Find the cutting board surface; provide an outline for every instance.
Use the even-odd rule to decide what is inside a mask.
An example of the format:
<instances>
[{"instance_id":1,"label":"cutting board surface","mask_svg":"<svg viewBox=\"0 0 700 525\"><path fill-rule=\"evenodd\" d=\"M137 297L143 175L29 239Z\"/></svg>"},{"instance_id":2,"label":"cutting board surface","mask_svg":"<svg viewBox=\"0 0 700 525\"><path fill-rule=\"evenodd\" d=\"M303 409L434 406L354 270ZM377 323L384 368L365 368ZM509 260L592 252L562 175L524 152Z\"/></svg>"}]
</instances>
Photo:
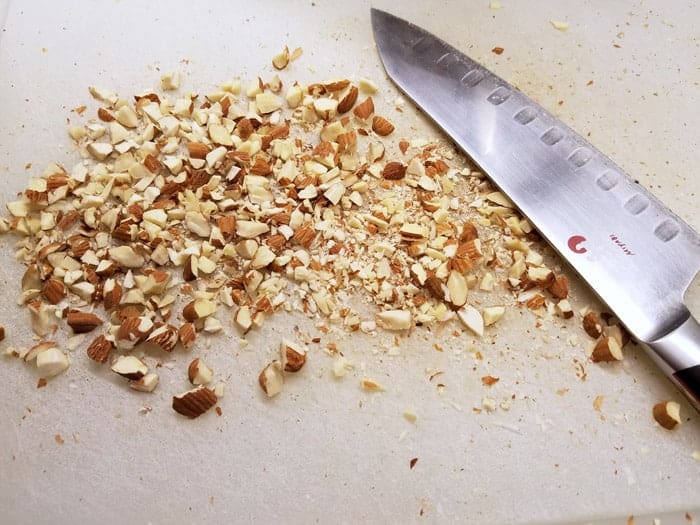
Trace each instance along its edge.
<instances>
[{"instance_id":1,"label":"cutting board surface","mask_svg":"<svg viewBox=\"0 0 700 525\"><path fill-rule=\"evenodd\" d=\"M70 522L285 522L570 522L637 515L700 510L700 462L691 455L700 448L700 419L638 347L628 350L624 364L614 367L587 366L587 381L579 380L574 359L585 360L586 337L578 323L538 331L533 316L511 311L498 329L481 341L418 328L395 353L392 334L336 336L337 345L357 366L342 381L331 378L331 359L316 345L302 376L287 382L284 393L271 401L263 398L256 381L259 369L275 355L276 341L298 329L315 334L315 320L286 314L273 317L243 345L231 326L197 350L227 385L220 418L211 413L194 421L183 420L169 409L171 396L188 388L184 370L191 357L180 353L161 371L161 383L153 394L138 394L125 388L119 378L90 364L80 346L69 371L36 390L37 373L13 359L0 359L0 507L7 523ZM381 86L377 102L397 123L396 137L438 138L438 132L408 103L401 115L393 109L399 93L385 77L370 34L369 2L122 2L0 2L0 100L0 202L6 203L52 160L71 167L78 158L64 129L74 107L93 103L86 87L97 83L126 96L157 88L162 71L180 71L184 90L206 93L230 78L272 77L270 59L285 46L303 48L305 54L280 75L285 82L367 77ZM483 1L372 4L422 25L486 65L571 125L698 229L699 155L698 70L697 24L700 11L692 2L502 1L500 10ZM9 335L0 347L28 345L31 339L26 312L13 304L23 267L13 259L13 238L0 237L0 284L7 300L0 305L0 318ZM679 400L686 421L671 434L653 423L650 406L662 399ZM486 394L500 401L516 395L508 410L474 414ZM574 306L601 307L582 284L574 281ZM371 377L386 385L386 392L370 395L358 387L362 377ZM688 295L690 308L700 314L700 290L696 283ZM490 373L502 379L487 392L479 378ZM465 349L474 341L485 361L477 364ZM556 31L549 20L568 20L568 31ZM441 392L428 378L443 370ZM413 425L401 416L408 408L419 416ZM602 409L594 410L593 400L604 395ZM434 342L444 343L444 352L435 352Z\"/></svg>"}]
</instances>

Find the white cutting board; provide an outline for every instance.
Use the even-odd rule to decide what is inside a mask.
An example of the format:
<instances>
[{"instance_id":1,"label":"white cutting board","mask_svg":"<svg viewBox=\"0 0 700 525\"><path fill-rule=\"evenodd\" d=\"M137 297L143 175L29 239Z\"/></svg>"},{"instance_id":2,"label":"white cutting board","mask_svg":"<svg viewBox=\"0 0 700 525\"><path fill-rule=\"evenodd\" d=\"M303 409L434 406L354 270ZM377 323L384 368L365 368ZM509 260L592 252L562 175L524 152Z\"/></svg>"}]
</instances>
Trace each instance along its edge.
<instances>
[{"instance_id":1,"label":"white cutting board","mask_svg":"<svg viewBox=\"0 0 700 525\"><path fill-rule=\"evenodd\" d=\"M361 522L577 522L605 518L624 524L628 515L677 513L662 523L685 523L683 512L700 513L700 464L691 454L700 448L700 417L683 401L684 425L673 434L661 429L651 420L651 407L657 400L681 398L639 349L629 348L624 366L602 367L587 364L588 381L577 380L573 358L582 358L587 341L576 321L565 332L551 327L547 344L530 316L511 311L496 334L478 343L487 360L477 364L463 350L471 339L417 330L396 357L383 352L392 337L332 338L359 366L341 382L330 378L330 358L313 346L306 369L273 401L264 400L255 381L259 370L273 356L277 340L297 325L314 334L314 321L276 316L242 348L227 321L227 334L197 349L227 386L220 418L212 412L193 422L179 417L168 407L172 394L188 389L184 370L191 356L176 354L173 369L162 368L159 388L151 395L131 392L113 375L88 363L81 345L68 372L36 390L37 373L12 359L0 359L0 506L3 523ZM0 19L8 13L0 42L0 202L6 202L51 160L71 165L76 159L64 128L71 108L91 102L86 86L97 83L127 95L157 87L161 71L180 70L184 89L206 92L231 77L272 76L270 60L285 44L304 47L304 56L282 75L283 81L365 76L381 84L378 104L389 113L398 94L386 79L373 46L367 2L208 2L0 2ZM488 0L469 2L374 3L431 30L497 72L586 136L698 230L699 137L697 31L700 9L691 2L562 1L532 2L501 0L502 10L490 10ZM7 299L0 312L9 337L0 347L29 345L28 315L13 304L22 269L12 258L12 239L0 237L0 283ZM395 136L434 136L438 133L408 105ZM484 395L502 399L517 394L510 410L473 414ZM359 390L360 377L373 377L387 386L387 392L371 395ZM426 369L443 370L444 393L440 396ZM574 285L575 305L594 304L583 286ZM478 378L491 372L502 379L487 391ZM700 291L695 285L688 300L698 316ZM419 416L416 424L407 423L400 414L409 407ZM549 19L569 21L569 31L555 31ZM600 413L591 406L596 395L606 396ZM445 345L443 354L431 349L436 340ZM497 45L506 49L500 57L489 51ZM144 404L154 408L148 415L138 412Z\"/></svg>"}]
</instances>

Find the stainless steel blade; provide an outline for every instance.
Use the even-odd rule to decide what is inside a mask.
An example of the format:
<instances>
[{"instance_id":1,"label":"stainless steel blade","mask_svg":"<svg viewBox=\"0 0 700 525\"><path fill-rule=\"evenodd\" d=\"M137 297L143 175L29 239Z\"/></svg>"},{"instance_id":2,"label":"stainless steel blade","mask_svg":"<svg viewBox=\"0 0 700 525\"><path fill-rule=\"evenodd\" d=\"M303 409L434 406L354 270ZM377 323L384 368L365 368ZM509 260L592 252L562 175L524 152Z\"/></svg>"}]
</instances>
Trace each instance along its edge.
<instances>
[{"instance_id":1,"label":"stainless steel blade","mask_svg":"<svg viewBox=\"0 0 700 525\"><path fill-rule=\"evenodd\" d=\"M393 15L372 9L372 21L376 43L387 72L403 91L435 121L494 181L513 201L551 244L595 290L637 338L647 342L656 341L688 321L695 323L683 303L683 295L700 267L700 236L587 141L512 86L430 33ZM680 362L676 371L696 363Z\"/></svg>"}]
</instances>

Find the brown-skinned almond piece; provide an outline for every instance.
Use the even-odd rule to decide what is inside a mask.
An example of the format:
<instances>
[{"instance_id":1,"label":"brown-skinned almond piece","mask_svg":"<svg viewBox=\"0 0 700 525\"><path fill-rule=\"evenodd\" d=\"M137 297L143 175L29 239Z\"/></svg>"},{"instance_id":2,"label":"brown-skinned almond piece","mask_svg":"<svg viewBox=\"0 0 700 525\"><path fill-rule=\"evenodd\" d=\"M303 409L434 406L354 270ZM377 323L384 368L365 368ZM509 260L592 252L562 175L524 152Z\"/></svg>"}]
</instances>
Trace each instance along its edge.
<instances>
[{"instance_id":1,"label":"brown-skinned almond piece","mask_svg":"<svg viewBox=\"0 0 700 525\"><path fill-rule=\"evenodd\" d=\"M351 86L349 90L341 100L338 104L337 109L337 114L343 114L351 110L357 100L359 93L358 87Z\"/></svg>"},{"instance_id":2,"label":"brown-skinned almond piece","mask_svg":"<svg viewBox=\"0 0 700 525\"><path fill-rule=\"evenodd\" d=\"M63 282L57 279L52 278L48 280L43 283L43 288L42 293L46 300L50 303L54 305L58 304L66 295L66 290L65 286Z\"/></svg>"},{"instance_id":3,"label":"brown-skinned almond piece","mask_svg":"<svg viewBox=\"0 0 700 525\"><path fill-rule=\"evenodd\" d=\"M389 180L399 180L404 178L406 173L406 166L400 162L392 161L386 164L382 172L382 178Z\"/></svg>"},{"instance_id":4,"label":"brown-skinned almond piece","mask_svg":"<svg viewBox=\"0 0 700 525\"><path fill-rule=\"evenodd\" d=\"M598 316L593 312L589 312L584 316L583 321L583 326L584 330L589 336L593 338L597 338L601 336L603 332L602 324Z\"/></svg>"},{"instance_id":5,"label":"brown-skinned almond piece","mask_svg":"<svg viewBox=\"0 0 700 525\"><path fill-rule=\"evenodd\" d=\"M147 342L152 344L167 352L172 352L178 342L179 338L178 329L170 324L163 324L158 326L150 333L146 339Z\"/></svg>"},{"instance_id":6,"label":"brown-skinned almond piece","mask_svg":"<svg viewBox=\"0 0 700 525\"><path fill-rule=\"evenodd\" d=\"M218 400L213 390L202 386L173 397L172 406L173 410L186 417L193 419L198 417L216 405Z\"/></svg>"},{"instance_id":7,"label":"brown-skinned almond piece","mask_svg":"<svg viewBox=\"0 0 700 525\"><path fill-rule=\"evenodd\" d=\"M259 385L268 397L273 397L277 395L281 392L284 379L281 365L278 361L274 361L268 364L260 373L258 379Z\"/></svg>"},{"instance_id":8,"label":"brown-skinned almond piece","mask_svg":"<svg viewBox=\"0 0 700 525\"><path fill-rule=\"evenodd\" d=\"M602 337L595 346L590 358L594 362L606 362L621 361L623 357L621 349L619 345L615 339L611 337Z\"/></svg>"},{"instance_id":9,"label":"brown-skinned almond piece","mask_svg":"<svg viewBox=\"0 0 700 525\"><path fill-rule=\"evenodd\" d=\"M374 105L372 97L367 97L364 101L359 104L354 108L353 113L357 118L363 121L367 121L370 116L374 113Z\"/></svg>"},{"instance_id":10,"label":"brown-skinned almond piece","mask_svg":"<svg viewBox=\"0 0 700 525\"><path fill-rule=\"evenodd\" d=\"M195 328L193 323L187 322L180 326L178 332L179 340L183 347L187 350L191 349L194 345L196 338L196 333Z\"/></svg>"},{"instance_id":11,"label":"brown-skinned almond piece","mask_svg":"<svg viewBox=\"0 0 700 525\"><path fill-rule=\"evenodd\" d=\"M213 376L213 371L206 364L202 362L200 358L195 358L188 367L188 378L191 384L196 386L209 384Z\"/></svg>"},{"instance_id":12,"label":"brown-skinned almond piece","mask_svg":"<svg viewBox=\"0 0 700 525\"><path fill-rule=\"evenodd\" d=\"M307 356L307 350L302 346L287 339L283 339L280 346L281 361L284 371L289 372L298 372L305 364Z\"/></svg>"},{"instance_id":13,"label":"brown-skinned almond piece","mask_svg":"<svg viewBox=\"0 0 700 525\"><path fill-rule=\"evenodd\" d=\"M388 120L381 116L375 115L372 121L372 129L377 135L382 136L387 136L393 132L395 128Z\"/></svg>"},{"instance_id":14,"label":"brown-skinned almond piece","mask_svg":"<svg viewBox=\"0 0 700 525\"><path fill-rule=\"evenodd\" d=\"M97 315L90 313L77 310L71 310L68 314L66 319L67 323L72 329L75 334L86 333L92 331L104 322Z\"/></svg>"},{"instance_id":15,"label":"brown-skinned almond piece","mask_svg":"<svg viewBox=\"0 0 700 525\"><path fill-rule=\"evenodd\" d=\"M549 292L557 299L566 299L568 296L568 280L566 276L557 276L554 280L548 287Z\"/></svg>"},{"instance_id":16,"label":"brown-skinned almond piece","mask_svg":"<svg viewBox=\"0 0 700 525\"><path fill-rule=\"evenodd\" d=\"M114 116L107 110L105 108L99 107L97 113L99 119L105 122L110 122L115 120Z\"/></svg>"},{"instance_id":17,"label":"brown-skinned almond piece","mask_svg":"<svg viewBox=\"0 0 700 525\"><path fill-rule=\"evenodd\" d=\"M3 325L0 325L0 341L4 340L5 338L5 329Z\"/></svg>"},{"instance_id":18,"label":"brown-skinned almond piece","mask_svg":"<svg viewBox=\"0 0 700 525\"><path fill-rule=\"evenodd\" d=\"M87 355L93 360L99 363L106 363L111 353L114 348L114 344L103 335L100 335L87 347Z\"/></svg>"},{"instance_id":19,"label":"brown-skinned almond piece","mask_svg":"<svg viewBox=\"0 0 700 525\"><path fill-rule=\"evenodd\" d=\"M680 406L677 402L671 401L663 401L653 406L653 417L662 427L668 430L672 430L682 423L680 415Z\"/></svg>"},{"instance_id":20,"label":"brown-skinned almond piece","mask_svg":"<svg viewBox=\"0 0 700 525\"><path fill-rule=\"evenodd\" d=\"M210 152L210 147L205 144L197 142L188 142L187 147L190 158L205 159L207 154Z\"/></svg>"}]
</instances>

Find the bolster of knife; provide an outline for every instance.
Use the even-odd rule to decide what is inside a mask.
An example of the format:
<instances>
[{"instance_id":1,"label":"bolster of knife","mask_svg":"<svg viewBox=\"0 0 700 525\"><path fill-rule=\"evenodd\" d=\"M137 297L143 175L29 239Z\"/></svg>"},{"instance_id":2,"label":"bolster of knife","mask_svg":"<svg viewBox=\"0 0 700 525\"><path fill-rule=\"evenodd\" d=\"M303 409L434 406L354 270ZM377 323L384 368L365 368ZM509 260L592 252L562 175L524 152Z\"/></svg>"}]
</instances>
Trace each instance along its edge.
<instances>
[{"instance_id":1,"label":"bolster of knife","mask_svg":"<svg viewBox=\"0 0 700 525\"><path fill-rule=\"evenodd\" d=\"M682 324L666 335L654 341L647 344L652 351L652 355L668 372L671 377L696 408L700 411L700 324L690 315Z\"/></svg>"}]
</instances>

